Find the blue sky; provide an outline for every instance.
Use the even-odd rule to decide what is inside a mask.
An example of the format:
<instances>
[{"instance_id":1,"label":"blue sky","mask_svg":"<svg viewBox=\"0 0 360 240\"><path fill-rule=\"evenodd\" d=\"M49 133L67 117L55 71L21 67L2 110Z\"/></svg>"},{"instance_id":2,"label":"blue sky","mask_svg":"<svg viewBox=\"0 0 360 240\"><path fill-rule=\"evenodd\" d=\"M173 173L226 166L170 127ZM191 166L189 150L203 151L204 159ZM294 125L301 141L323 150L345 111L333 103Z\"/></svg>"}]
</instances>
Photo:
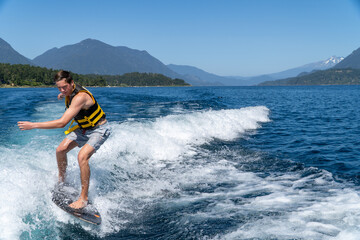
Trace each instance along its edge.
<instances>
[{"instance_id":1,"label":"blue sky","mask_svg":"<svg viewBox=\"0 0 360 240\"><path fill-rule=\"evenodd\" d=\"M114 46L126 46L134 49L145 50L165 64L191 65L212 73L225 76L233 75L240 76L250 76L278 72L309 63L323 60L333 55L346 57L353 51L360 47L360 0L101 0L58 0L0 0L0 37L12 45L14 49L26 57L32 59L50 49L76 43L88 38L93 38Z\"/></svg>"}]
</instances>

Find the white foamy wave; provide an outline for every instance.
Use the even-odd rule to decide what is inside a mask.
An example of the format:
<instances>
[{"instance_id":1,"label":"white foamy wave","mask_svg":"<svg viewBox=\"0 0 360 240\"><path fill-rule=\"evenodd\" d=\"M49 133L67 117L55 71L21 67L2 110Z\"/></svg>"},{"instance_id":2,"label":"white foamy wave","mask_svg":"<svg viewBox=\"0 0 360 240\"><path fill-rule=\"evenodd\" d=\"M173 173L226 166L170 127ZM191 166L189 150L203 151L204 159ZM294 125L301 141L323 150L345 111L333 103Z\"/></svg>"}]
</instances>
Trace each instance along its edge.
<instances>
[{"instance_id":1,"label":"white foamy wave","mask_svg":"<svg viewBox=\"0 0 360 240\"><path fill-rule=\"evenodd\" d=\"M334 182L331 174L325 171L318 173L303 177L298 173L275 174L265 178L259 178L255 175L248 177L246 181L233 189L231 193L222 193L215 199L220 199L212 208L212 210L206 214L205 218L216 218L221 219L225 218L236 219L239 215L248 220L244 224L241 220L237 229L226 234L219 234L213 239L222 239L226 240L239 239L332 239L336 240L347 239L358 239L360 234L357 224L360 220L360 198L357 192L353 189ZM253 192L262 192L265 194L250 198L242 196L247 196ZM243 198L244 202L240 204L228 200L238 198Z\"/></svg>"},{"instance_id":2,"label":"white foamy wave","mask_svg":"<svg viewBox=\"0 0 360 240\"><path fill-rule=\"evenodd\" d=\"M99 210L103 217L103 223L100 228L92 228L85 224L81 226L92 234L102 236L119 231L130 218L122 217L118 214L132 215L142 208L144 202L163 197L166 192L177 192L182 171L188 168L183 168L179 173L173 169L168 164L179 158L179 165L182 159L195 154L197 146L208 142L215 138L229 140L239 137L246 131L256 129L260 127L259 123L269 121L268 115L270 111L265 107L250 107L245 109L231 110L208 111L167 116L150 121L140 122L111 123L113 130L111 137L93 157L91 163L92 177L89 196ZM57 168L55 156L55 150L60 141L59 136L64 137L59 130L36 130L23 132L16 129L10 138L22 139L21 144L0 148L1 177L0 186L5 197L0 198L0 225L1 239L17 239L29 236L40 239L47 234L52 234L56 237L58 233L56 229L59 223L79 223L79 221L60 210L52 203L50 191L57 180ZM67 178L69 182L80 188L79 171L77 161L77 154L79 150L75 149L68 154L69 161ZM53 103L45 103L39 106L33 116L36 121L47 120L48 116L40 113L47 110L53 116L61 113L62 107ZM203 168L196 168L200 173ZM163 167L168 165L169 169Z\"/></svg>"},{"instance_id":3,"label":"white foamy wave","mask_svg":"<svg viewBox=\"0 0 360 240\"><path fill-rule=\"evenodd\" d=\"M128 219L120 217L115 222L113 212L119 212L126 215L131 211L133 215L142 209L144 204L148 203L172 193L178 193L180 184L189 181L191 185L193 181L205 182L213 180L212 171L215 166L208 168L207 163L197 159L196 163L192 164L194 155L200 153L199 149L200 145L208 143L214 139L218 139L230 141L242 136L246 131L254 130L260 127L260 123L269 121L269 110L265 107L251 107L242 109L198 112L176 115L172 115L156 119L155 121L129 122L118 124L112 124L113 131L111 136L93 158L96 163L92 171L99 181L93 184L100 186L105 186L112 182L113 191L99 190L101 197L97 197L98 207L105 219L102 225L102 234L118 231Z\"/></svg>"},{"instance_id":4,"label":"white foamy wave","mask_svg":"<svg viewBox=\"0 0 360 240\"><path fill-rule=\"evenodd\" d=\"M51 101L47 102L44 102L40 104L35 107L35 111L32 116L37 121L48 121L56 119L61 117L64 111L65 107L62 102L56 101Z\"/></svg>"},{"instance_id":5,"label":"white foamy wave","mask_svg":"<svg viewBox=\"0 0 360 240\"><path fill-rule=\"evenodd\" d=\"M54 182L54 174L53 170L56 165L52 154L48 151L40 150L37 144L33 143L22 148L15 147L11 149L7 148L0 148L0 161L1 165L0 172L0 187L2 191L2 196L0 199L0 230L1 234L0 239L20 239L21 233L28 233L28 235L36 228L43 224L50 226L49 215L43 213L49 210L49 206L51 201L49 191Z\"/></svg>"},{"instance_id":6,"label":"white foamy wave","mask_svg":"<svg viewBox=\"0 0 360 240\"><path fill-rule=\"evenodd\" d=\"M121 152L132 153L142 158L147 158L157 160L165 159L169 160L173 160L184 154L188 156L195 154L193 147L207 143L213 139L232 140L239 137L247 131L256 129L260 127L259 123L265 122L269 122L269 109L260 105L259 107L251 107L240 109L198 112L181 115L172 115L156 119L156 122L129 122L123 123L113 128L112 138L106 142L104 148L109 152L110 148L113 155Z\"/></svg>"}]
</instances>

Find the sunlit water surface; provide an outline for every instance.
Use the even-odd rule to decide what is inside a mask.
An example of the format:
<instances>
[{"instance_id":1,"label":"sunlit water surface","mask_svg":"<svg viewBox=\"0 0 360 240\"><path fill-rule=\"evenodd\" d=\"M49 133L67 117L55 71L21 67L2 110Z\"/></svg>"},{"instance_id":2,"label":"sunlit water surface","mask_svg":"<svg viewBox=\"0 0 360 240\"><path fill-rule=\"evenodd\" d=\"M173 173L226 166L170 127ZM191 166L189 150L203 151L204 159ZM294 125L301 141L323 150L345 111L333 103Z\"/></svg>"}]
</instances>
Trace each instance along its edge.
<instances>
[{"instance_id":1,"label":"sunlit water surface","mask_svg":"<svg viewBox=\"0 0 360 240\"><path fill-rule=\"evenodd\" d=\"M0 188L2 192L0 200L0 239L348 239L360 239L360 199L359 195L360 175L360 144L359 86L322 86L318 87L197 87L175 88L90 88L107 115L112 129L112 135L91 159L91 175L90 198L102 215L103 223L99 226L90 225L67 214L52 203L50 192L57 180L57 167L55 157L55 149L64 136L63 129L19 131L16 124L18 120L45 121L59 118L64 110L64 103L56 99L58 89L0 89L2 100L0 107ZM69 153L68 182L80 188L79 171L76 158L79 148Z\"/></svg>"}]
</instances>

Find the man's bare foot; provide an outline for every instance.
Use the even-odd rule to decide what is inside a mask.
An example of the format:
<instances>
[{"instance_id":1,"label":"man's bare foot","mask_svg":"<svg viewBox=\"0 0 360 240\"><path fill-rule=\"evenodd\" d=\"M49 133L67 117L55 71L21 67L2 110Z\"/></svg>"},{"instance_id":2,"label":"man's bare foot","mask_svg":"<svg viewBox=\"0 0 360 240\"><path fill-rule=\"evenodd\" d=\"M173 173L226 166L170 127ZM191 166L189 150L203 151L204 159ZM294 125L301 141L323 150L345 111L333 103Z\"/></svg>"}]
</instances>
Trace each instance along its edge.
<instances>
[{"instance_id":1,"label":"man's bare foot","mask_svg":"<svg viewBox=\"0 0 360 240\"><path fill-rule=\"evenodd\" d=\"M80 209L86 207L88 203L88 201L84 200L81 198L78 199L78 200L70 204L69 203L69 207L73 208L74 209Z\"/></svg>"}]
</instances>

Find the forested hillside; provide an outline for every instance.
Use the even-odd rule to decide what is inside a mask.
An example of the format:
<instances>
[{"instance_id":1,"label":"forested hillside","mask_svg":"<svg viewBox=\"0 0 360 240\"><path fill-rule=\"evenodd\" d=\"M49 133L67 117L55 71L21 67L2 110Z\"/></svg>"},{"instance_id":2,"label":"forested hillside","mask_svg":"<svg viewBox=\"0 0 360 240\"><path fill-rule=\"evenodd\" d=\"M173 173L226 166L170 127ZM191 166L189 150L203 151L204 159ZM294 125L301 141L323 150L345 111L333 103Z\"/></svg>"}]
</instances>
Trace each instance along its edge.
<instances>
[{"instance_id":1,"label":"forested hillside","mask_svg":"<svg viewBox=\"0 0 360 240\"><path fill-rule=\"evenodd\" d=\"M149 73L141 73L135 72L133 73L127 73L123 75L101 75L89 74L85 75L72 73L74 80L85 86L190 86L183 79L172 79L161 74ZM40 86L54 86L54 75L60 70L55 70L27 65L17 64L12 65L4 63L0 63L0 86L29 86L33 87Z\"/></svg>"}]
</instances>

